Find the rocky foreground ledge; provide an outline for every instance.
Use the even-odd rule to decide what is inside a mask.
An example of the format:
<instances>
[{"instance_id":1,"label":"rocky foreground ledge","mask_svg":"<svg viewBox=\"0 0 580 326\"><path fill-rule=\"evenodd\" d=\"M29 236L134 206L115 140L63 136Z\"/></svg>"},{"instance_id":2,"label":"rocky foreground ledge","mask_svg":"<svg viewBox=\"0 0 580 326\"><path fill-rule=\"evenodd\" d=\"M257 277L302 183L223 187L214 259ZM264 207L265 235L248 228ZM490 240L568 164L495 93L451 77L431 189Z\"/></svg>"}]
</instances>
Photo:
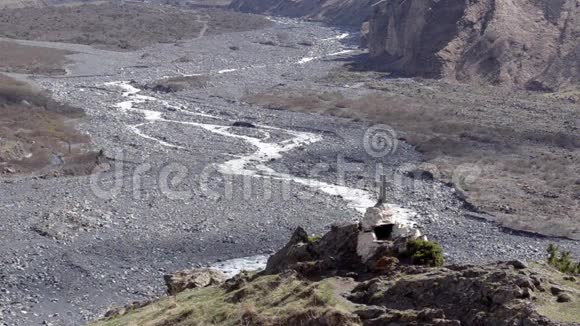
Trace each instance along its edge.
<instances>
[{"instance_id":1,"label":"rocky foreground ledge","mask_svg":"<svg viewBox=\"0 0 580 326\"><path fill-rule=\"evenodd\" d=\"M440 247L428 241L408 224L401 224L388 208L380 206L369 209L363 221L357 224L335 225L321 238L310 237L302 228L296 230L287 245L269 259L263 272L243 272L230 279L220 272L212 269L198 269L165 275L169 296L153 302L136 303L109 311L96 325L336 325L576 325L580 324L580 283L577 277L561 273L547 264L512 261L477 266L471 265L454 265L442 266Z\"/></svg>"}]
</instances>

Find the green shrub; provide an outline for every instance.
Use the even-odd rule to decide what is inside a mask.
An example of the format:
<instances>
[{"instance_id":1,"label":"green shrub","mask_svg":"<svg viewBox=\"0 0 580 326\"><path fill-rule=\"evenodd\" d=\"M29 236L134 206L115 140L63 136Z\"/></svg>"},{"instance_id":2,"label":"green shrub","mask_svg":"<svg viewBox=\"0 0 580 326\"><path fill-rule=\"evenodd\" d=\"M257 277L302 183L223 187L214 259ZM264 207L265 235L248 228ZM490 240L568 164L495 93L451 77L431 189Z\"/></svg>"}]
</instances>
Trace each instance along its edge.
<instances>
[{"instance_id":1,"label":"green shrub","mask_svg":"<svg viewBox=\"0 0 580 326\"><path fill-rule=\"evenodd\" d=\"M441 246L437 243L425 240L412 240L407 245L407 256L411 258L413 263L417 265L434 266L442 266L444 263L443 251Z\"/></svg>"},{"instance_id":2,"label":"green shrub","mask_svg":"<svg viewBox=\"0 0 580 326\"><path fill-rule=\"evenodd\" d=\"M317 235L312 235L314 236L309 236L308 239L309 243L312 244L313 244L319 241L322 237L323 236Z\"/></svg>"},{"instance_id":3,"label":"green shrub","mask_svg":"<svg viewBox=\"0 0 580 326\"><path fill-rule=\"evenodd\" d=\"M570 251L565 251L560 253L558 247L552 244L550 244L547 250L550 255L548 259L548 264L554 267L560 271L564 273L573 274L580 274L580 262L575 262L572 260Z\"/></svg>"}]
</instances>

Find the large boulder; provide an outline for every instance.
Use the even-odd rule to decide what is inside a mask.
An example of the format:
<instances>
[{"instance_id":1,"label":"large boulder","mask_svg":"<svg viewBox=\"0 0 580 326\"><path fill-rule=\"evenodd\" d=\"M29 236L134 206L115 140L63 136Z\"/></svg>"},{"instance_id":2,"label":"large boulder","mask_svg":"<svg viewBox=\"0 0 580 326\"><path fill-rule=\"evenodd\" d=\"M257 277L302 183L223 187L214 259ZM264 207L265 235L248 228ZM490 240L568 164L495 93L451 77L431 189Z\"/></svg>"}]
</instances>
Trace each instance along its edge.
<instances>
[{"instance_id":1,"label":"large boulder","mask_svg":"<svg viewBox=\"0 0 580 326\"><path fill-rule=\"evenodd\" d=\"M310 238L304 229L298 228L294 233L287 245L271 257L268 261L267 266L264 272L267 274L274 274L289 270L294 270L306 275L324 275L330 272L334 274L340 274L341 271L351 271L360 270L363 265L360 258L357 253L357 239L359 231L359 224L337 224L332 226L330 231L321 238L317 239Z\"/></svg>"},{"instance_id":2,"label":"large boulder","mask_svg":"<svg viewBox=\"0 0 580 326\"><path fill-rule=\"evenodd\" d=\"M226 281L227 277L225 274L220 271L213 269L203 268L205 269L195 269L177 272L165 275L164 278L167 288L168 295L175 295L187 289L200 288L221 284Z\"/></svg>"},{"instance_id":3,"label":"large boulder","mask_svg":"<svg viewBox=\"0 0 580 326\"><path fill-rule=\"evenodd\" d=\"M331 230L327 233L318 241L314 243L314 250L319 258L326 260L329 268L341 270L355 270L360 269L361 262L361 258L357 253L356 249L358 244L357 240L360 229L358 224L346 224L335 224L331 226Z\"/></svg>"},{"instance_id":4,"label":"large boulder","mask_svg":"<svg viewBox=\"0 0 580 326\"><path fill-rule=\"evenodd\" d=\"M272 274L279 273L290 268L298 262L311 261L315 259L311 250L310 244L307 232L299 226L294 232L289 241L281 250L277 252L268 259L265 273Z\"/></svg>"}]
</instances>

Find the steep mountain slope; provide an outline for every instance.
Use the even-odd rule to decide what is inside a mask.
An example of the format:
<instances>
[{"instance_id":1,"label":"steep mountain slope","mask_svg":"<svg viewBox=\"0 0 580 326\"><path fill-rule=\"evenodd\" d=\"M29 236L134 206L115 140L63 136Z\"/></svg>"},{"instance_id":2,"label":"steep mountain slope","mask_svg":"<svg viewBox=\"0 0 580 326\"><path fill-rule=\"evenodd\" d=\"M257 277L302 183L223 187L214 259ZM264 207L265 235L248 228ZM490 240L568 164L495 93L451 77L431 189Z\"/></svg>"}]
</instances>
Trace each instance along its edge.
<instances>
[{"instance_id":1,"label":"steep mountain slope","mask_svg":"<svg viewBox=\"0 0 580 326\"><path fill-rule=\"evenodd\" d=\"M369 43L370 55L386 69L410 75L421 75L469 82L520 87L537 90L553 90L580 82L580 46L578 42L580 27L577 12L580 5L576 0L530 0L522 1L500 0L452 0L434 1L414 0L398 1L384 1L377 5L370 20Z\"/></svg>"},{"instance_id":2,"label":"steep mountain slope","mask_svg":"<svg viewBox=\"0 0 580 326\"><path fill-rule=\"evenodd\" d=\"M368 20L363 29L365 34L365 45L369 46L371 56L374 60L375 67L411 76L421 76L481 84L488 84L536 90L555 90L580 84L580 20L576 17L580 2L576 0L413 0L281 0L273 1L251 0L235 0L230 7L242 11L307 18L341 24L359 25Z\"/></svg>"}]
</instances>

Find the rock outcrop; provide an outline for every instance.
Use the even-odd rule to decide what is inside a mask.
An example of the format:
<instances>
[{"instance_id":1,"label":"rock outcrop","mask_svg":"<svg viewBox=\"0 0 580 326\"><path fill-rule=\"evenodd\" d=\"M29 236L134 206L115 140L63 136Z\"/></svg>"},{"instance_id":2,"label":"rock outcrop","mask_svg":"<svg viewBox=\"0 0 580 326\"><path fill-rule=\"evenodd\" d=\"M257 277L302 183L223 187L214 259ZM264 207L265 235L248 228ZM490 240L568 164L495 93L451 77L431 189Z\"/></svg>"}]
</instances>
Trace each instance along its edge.
<instances>
[{"instance_id":1,"label":"rock outcrop","mask_svg":"<svg viewBox=\"0 0 580 326\"><path fill-rule=\"evenodd\" d=\"M344 225L333 225L330 232L318 240L309 238L305 230L300 227L295 231L287 245L275 254L269 258L265 272L268 274L275 274L290 270L296 270L305 275L324 274L328 272L335 273L340 273L340 271L345 271L357 270L362 267L361 258L356 254L357 242L357 236L359 232L358 225L346 224Z\"/></svg>"},{"instance_id":2,"label":"rock outcrop","mask_svg":"<svg viewBox=\"0 0 580 326\"><path fill-rule=\"evenodd\" d=\"M209 286L222 284L227 278L225 274L220 271L206 268L207 269L196 269L178 272L165 275L164 278L167 288L168 295L175 295L182 292L187 289L200 288L208 287Z\"/></svg>"},{"instance_id":3,"label":"rock outcrop","mask_svg":"<svg viewBox=\"0 0 580 326\"><path fill-rule=\"evenodd\" d=\"M518 268L510 263L499 263L482 266L452 266L436 269L417 269L412 272L413 276L406 278L393 277L373 279L362 283L353 290L349 298L352 302L381 307L382 312L369 316L365 324L372 325L380 325L387 322L415 320L426 317L428 321L439 320L446 320L445 325L553 325L547 318L540 316L531 303L536 300L538 293L546 293L547 282L529 268Z\"/></svg>"},{"instance_id":4,"label":"rock outcrop","mask_svg":"<svg viewBox=\"0 0 580 326\"><path fill-rule=\"evenodd\" d=\"M563 274L544 264L509 261L478 266L468 265L452 265L444 267L429 267L413 265L400 261L383 250L389 246L378 248L375 257L383 257L374 261L377 268L368 268L357 254L357 236L363 230L359 224L334 226L331 231L320 239L311 239L303 229L297 229L288 244L269 260L266 271L259 273L244 272L222 283L220 279L214 286L205 275L201 286L210 285L202 289L194 287L180 293L182 287L171 297L148 303L134 303L126 307L112 310L100 325L154 324L159 325L199 325L203 324L236 325L342 326L423 325L457 326L462 325L486 325L498 326L519 325L538 326L577 325L580 321L580 286L575 277ZM197 279L200 271L175 274L179 284ZM173 293L173 284L168 293Z\"/></svg>"},{"instance_id":5,"label":"rock outcrop","mask_svg":"<svg viewBox=\"0 0 580 326\"><path fill-rule=\"evenodd\" d=\"M279 273L288 270L295 270L304 275L346 275L353 272L362 272L375 269L378 264L383 268L389 268L378 262L386 257L398 257L406 254L408 242L423 238L419 231L405 221L400 220L396 214L387 206L378 205L369 208L359 224L337 224L332 226L330 231L319 239L311 239L303 228L299 228L295 231L287 245L269 259L264 273L271 274Z\"/></svg>"},{"instance_id":6,"label":"rock outcrop","mask_svg":"<svg viewBox=\"0 0 580 326\"><path fill-rule=\"evenodd\" d=\"M580 4L575 0L525 0L521 1L501 0L450 0L436 1L414 0L384 1L376 6L370 19L368 41L371 57L385 69L408 75L419 75L468 82L521 87L537 90L553 90L580 82L580 22L577 12Z\"/></svg>"},{"instance_id":7,"label":"rock outcrop","mask_svg":"<svg viewBox=\"0 0 580 326\"><path fill-rule=\"evenodd\" d=\"M391 233L388 239L379 240L368 260L358 254L360 242L355 239L366 232L376 232L376 227L397 224L384 206L370 208L360 224L336 226L318 241L313 242L302 228L297 229L288 244L269 260L265 274L275 273L280 274L298 275L311 279L329 278L339 276L352 277L359 282L346 296L349 301L358 305L352 313L360 319L359 326L392 325L558 325L567 320L580 320L580 316L574 317L571 301L576 308L580 294L575 278L558 272L547 265L517 261L499 262L480 266L466 265L451 265L444 267L431 267L412 265L398 260L402 250L392 244L402 241L407 242L418 237L408 235L412 228L401 234ZM565 317L561 320L551 320L553 309L559 310Z\"/></svg>"}]
</instances>

